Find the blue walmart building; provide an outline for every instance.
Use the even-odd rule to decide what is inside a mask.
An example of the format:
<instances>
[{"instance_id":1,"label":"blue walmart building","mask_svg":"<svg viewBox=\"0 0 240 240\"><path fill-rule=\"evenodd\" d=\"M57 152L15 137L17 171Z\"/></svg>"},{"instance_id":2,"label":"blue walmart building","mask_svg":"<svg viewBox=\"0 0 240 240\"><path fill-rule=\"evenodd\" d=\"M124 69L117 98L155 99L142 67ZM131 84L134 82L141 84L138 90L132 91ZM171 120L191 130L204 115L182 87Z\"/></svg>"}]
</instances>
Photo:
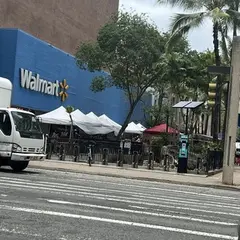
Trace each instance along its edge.
<instances>
[{"instance_id":1,"label":"blue walmart building","mask_svg":"<svg viewBox=\"0 0 240 240\"><path fill-rule=\"evenodd\" d=\"M76 64L74 57L18 29L0 29L0 76L5 77L11 80L13 84L13 88L12 105L15 106L33 110L40 113L53 110L62 105L66 106L71 105L85 113L92 111L98 115L105 114L114 120L121 124L126 116L128 108L127 100L122 91L116 88L112 88L100 93L94 93L89 89L92 78L98 74L106 74L104 73L91 73L87 71L80 70ZM132 120L143 121L143 113L142 106L139 105L133 115ZM60 101L65 97L65 91L69 95L64 102ZM67 84L69 89L65 89Z\"/></svg>"}]
</instances>

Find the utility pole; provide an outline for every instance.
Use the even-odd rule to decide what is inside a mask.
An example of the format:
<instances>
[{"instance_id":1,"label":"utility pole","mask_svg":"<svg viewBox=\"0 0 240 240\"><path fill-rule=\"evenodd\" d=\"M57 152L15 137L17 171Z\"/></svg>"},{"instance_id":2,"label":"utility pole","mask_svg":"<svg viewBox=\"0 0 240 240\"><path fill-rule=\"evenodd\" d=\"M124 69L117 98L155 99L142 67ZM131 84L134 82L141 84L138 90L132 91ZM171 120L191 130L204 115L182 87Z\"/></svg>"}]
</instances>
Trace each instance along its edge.
<instances>
[{"instance_id":1,"label":"utility pole","mask_svg":"<svg viewBox=\"0 0 240 240\"><path fill-rule=\"evenodd\" d=\"M223 170L222 181L224 184L233 185L234 159L235 161L235 146L237 129L238 119L239 100L240 94L240 37L234 37L233 42L231 72L228 93L227 118L226 122L225 137L224 151L223 164Z\"/></svg>"}]
</instances>

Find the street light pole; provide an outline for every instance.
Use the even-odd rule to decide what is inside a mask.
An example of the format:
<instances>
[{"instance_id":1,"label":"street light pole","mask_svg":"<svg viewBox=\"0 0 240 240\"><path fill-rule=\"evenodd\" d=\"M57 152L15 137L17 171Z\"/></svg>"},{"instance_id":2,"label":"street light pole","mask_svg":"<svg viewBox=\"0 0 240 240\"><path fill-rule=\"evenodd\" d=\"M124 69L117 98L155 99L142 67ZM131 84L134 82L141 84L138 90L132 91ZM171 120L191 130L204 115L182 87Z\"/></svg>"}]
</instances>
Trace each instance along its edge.
<instances>
[{"instance_id":1,"label":"street light pole","mask_svg":"<svg viewBox=\"0 0 240 240\"><path fill-rule=\"evenodd\" d=\"M186 120L185 131L185 135L188 135L188 126L189 114L189 110L187 107L186 114Z\"/></svg>"},{"instance_id":2,"label":"street light pole","mask_svg":"<svg viewBox=\"0 0 240 240\"><path fill-rule=\"evenodd\" d=\"M240 37L235 37L233 40L232 61L230 81L229 84L228 94L227 117L225 133L224 155L223 162L223 172L222 181L224 184L233 185L233 174L234 170L235 152L235 146L237 129L238 117L239 100L240 94Z\"/></svg>"}]
</instances>

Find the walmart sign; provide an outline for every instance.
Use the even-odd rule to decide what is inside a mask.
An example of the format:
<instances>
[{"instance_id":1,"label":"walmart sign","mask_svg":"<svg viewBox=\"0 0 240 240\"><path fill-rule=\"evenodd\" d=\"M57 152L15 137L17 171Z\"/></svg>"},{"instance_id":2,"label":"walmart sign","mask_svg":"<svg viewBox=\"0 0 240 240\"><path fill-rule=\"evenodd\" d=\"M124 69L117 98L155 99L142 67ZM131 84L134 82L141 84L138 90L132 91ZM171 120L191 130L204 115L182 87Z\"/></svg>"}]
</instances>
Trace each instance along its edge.
<instances>
[{"instance_id":1,"label":"walmart sign","mask_svg":"<svg viewBox=\"0 0 240 240\"><path fill-rule=\"evenodd\" d=\"M59 81L55 81L55 83L42 79L41 79L39 74L33 75L32 71L26 70L21 68L20 70L21 74L21 87L24 88L34 91L39 92L46 94L55 96L59 96L59 87L60 89Z\"/></svg>"},{"instance_id":2,"label":"walmart sign","mask_svg":"<svg viewBox=\"0 0 240 240\"><path fill-rule=\"evenodd\" d=\"M62 101L65 101L68 96L67 92L66 92L69 87L65 79L61 82L60 83L57 79L55 82L48 81L44 79L40 78L40 74L33 74L33 72L22 68L20 70L20 81L21 87L27 89L38 92L53 96L60 97Z\"/></svg>"}]
</instances>

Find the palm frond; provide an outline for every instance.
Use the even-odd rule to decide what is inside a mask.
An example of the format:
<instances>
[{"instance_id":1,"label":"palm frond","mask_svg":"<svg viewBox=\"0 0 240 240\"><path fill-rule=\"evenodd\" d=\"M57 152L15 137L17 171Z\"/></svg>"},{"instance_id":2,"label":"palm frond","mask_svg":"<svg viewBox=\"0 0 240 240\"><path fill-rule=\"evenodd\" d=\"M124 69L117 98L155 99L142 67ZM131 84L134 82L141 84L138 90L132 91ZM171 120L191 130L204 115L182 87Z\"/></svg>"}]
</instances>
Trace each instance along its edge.
<instances>
[{"instance_id":1,"label":"palm frond","mask_svg":"<svg viewBox=\"0 0 240 240\"><path fill-rule=\"evenodd\" d=\"M221 21L220 28L219 26L220 30L225 37L225 39L228 35L229 31L229 27L231 27L228 21L223 21L222 23Z\"/></svg>"},{"instance_id":2,"label":"palm frond","mask_svg":"<svg viewBox=\"0 0 240 240\"><path fill-rule=\"evenodd\" d=\"M226 9L226 13L232 18L240 20L240 12L236 11L232 9L228 9L227 11Z\"/></svg>"},{"instance_id":3,"label":"palm frond","mask_svg":"<svg viewBox=\"0 0 240 240\"><path fill-rule=\"evenodd\" d=\"M232 50L232 41L233 41L231 37L227 36L226 39L229 51L229 55L231 58Z\"/></svg>"},{"instance_id":4,"label":"palm frond","mask_svg":"<svg viewBox=\"0 0 240 240\"><path fill-rule=\"evenodd\" d=\"M233 35L235 36L237 34L237 30L240 29L240 12L230 9L226 10L226 13L230 16L228 20L228 24L234 31Z\"/></svg>"},{"instance_id":5,"label":"palm frond","mask_svg":"<svg viewBox=\"0 0 240 240\"><path fill-rule=\"evenodd\" d=\"M198 27L201 25L205 17L206 12L198 12L200 13L184 14L176 14L173 18L171 26L172 32L173 33L179 29L185 26L190 26L191 28Z\"/></svg>"},{"instance_id":6,"label":"palm frond","mask_svg":"<svg viewBox=\"0 0 240 240\"><path fill-rule=\"evenodd\" d=\"M232 38L230 36L226 36L226 38L228 46L232 46Z\"/></svg>"},{"instance_id":7,"label":"palm frond","mask_svg":"<svg viewBox=\"0 0 240 240\"><path fill-rule=\"evenodd\" d=\"M212 18L213 22L224 22L231 18L229 14L225 11L217 7L213 9L207 14Z\"/></svg>"},{"instance_id":8,"label":"palm frond","mask_svg":"<svg viewBox=\"0 0 240 240\"><path fill-rule=\"evenodd\" d=\"M239 29L240 25L240 12L230 9L225 11L227 12L225 13L229 14L230 18L231 23L232 22L234 21L234 22L237 26Z\"/></svg>"},{"instance_id":9,"label":"palm frond","mask_svg":"<svg viewBox=\"0 0 240 240\"><path fill-rule=\"evenodd\" d=\"M230 9L237 10L239 8L240 4L240 0L225 0L225 4L228 6L229 6Z\"/></svg>"},{"instance_id":10,"label":"palm frond","mask_svg":"<svg viewBox=\"0 0 240 240\"><path fill-rule=\"evenodd\" d=\"M184 8L186 10L196 10L202 7L203 5L200 3L203 1L199 0L158 0L156 1L160 4L171 5L173 7L178 6Z\"/></svg>"},{"instance_id":11,"label":"palm frond","mask_svg":"<svg viewBox=\"0 0 240 240\"><path fill-rule=\"evenodd\" d=\"M222 53L222 55L223 59L226 64L230 64L230 53L228 47L228 45L226 39L225 33L223 29L221 27L220 30L221 38L220 45Z\"/></svg>"},{"instance_id":12,"label":"palm frond","mask_svg":"<svg viewBox=\"0 0 240 240\"><path fill-rule=\"evenodd\" d=\"M166 45L166 48L168 52L170 51L176 42L178 42L178 40L182 38L182 36L186 35L190 30L191 28L191 26L187 25L185 26L184 26L175 31L171 36Z\"/></svg>"}]
</instances>

